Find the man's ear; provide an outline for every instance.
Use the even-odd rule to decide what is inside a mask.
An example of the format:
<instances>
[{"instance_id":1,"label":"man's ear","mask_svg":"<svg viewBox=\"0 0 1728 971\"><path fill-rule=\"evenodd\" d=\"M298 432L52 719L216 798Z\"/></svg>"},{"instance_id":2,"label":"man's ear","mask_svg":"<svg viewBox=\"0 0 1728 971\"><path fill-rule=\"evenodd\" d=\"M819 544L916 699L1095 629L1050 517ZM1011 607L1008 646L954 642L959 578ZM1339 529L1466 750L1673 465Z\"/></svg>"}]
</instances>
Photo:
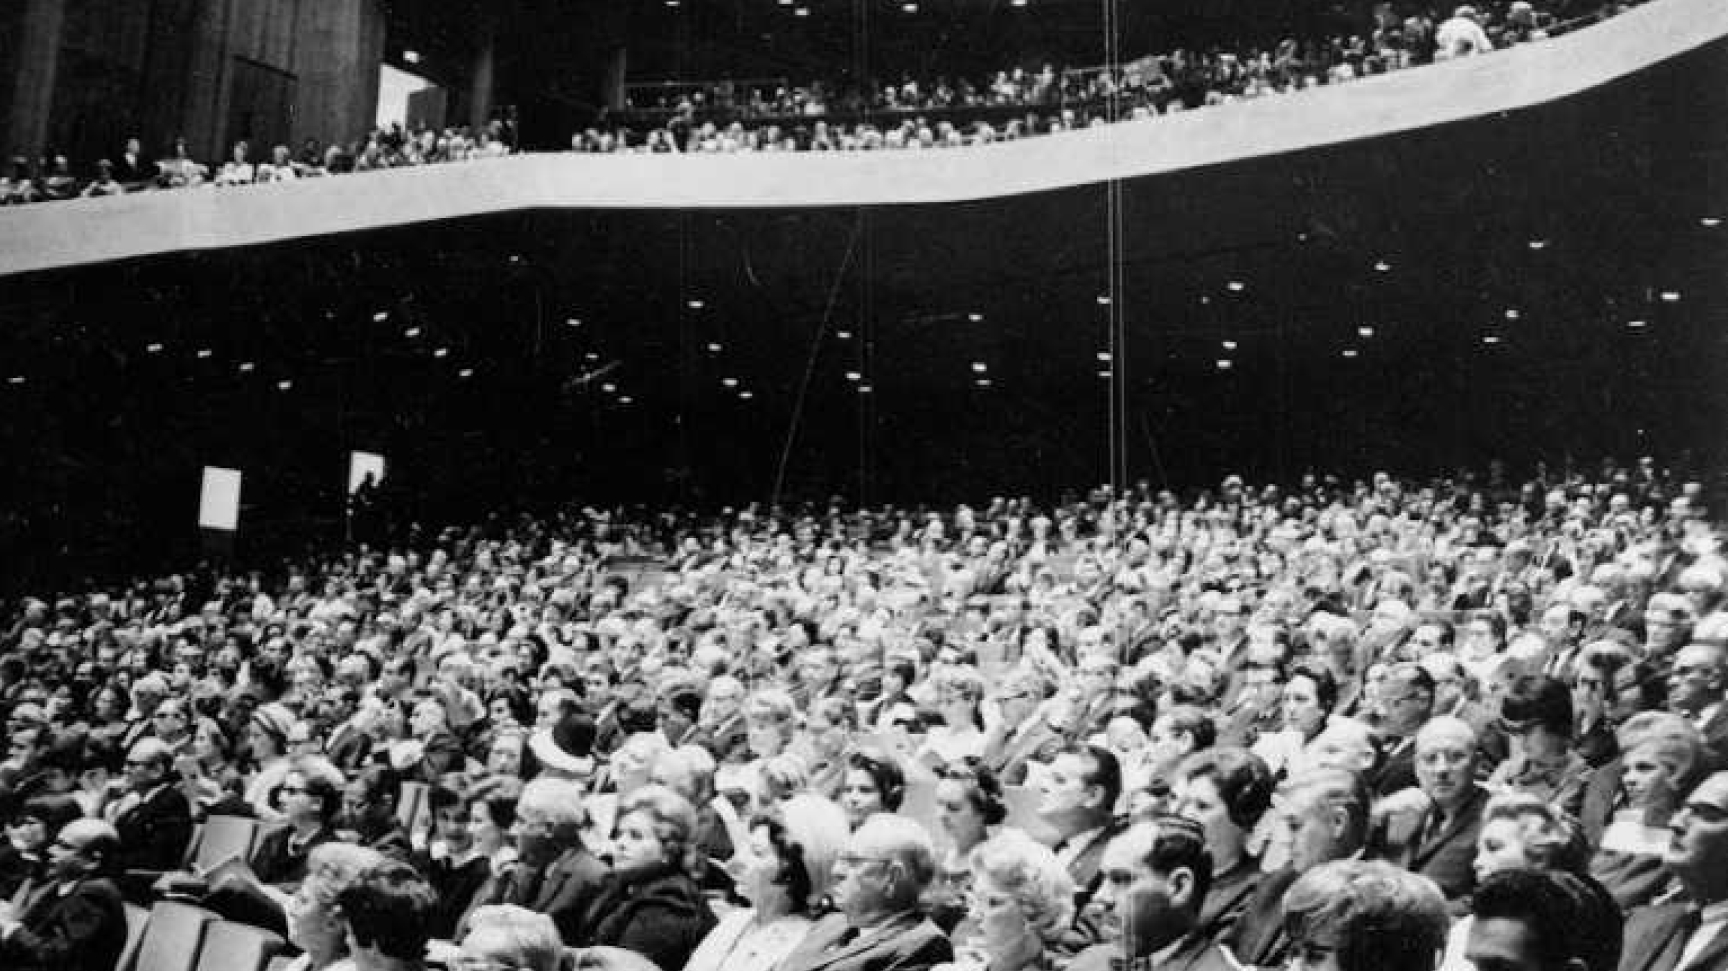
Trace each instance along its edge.
<instances>
[{"instance_id":1,"label":"man's ear","mask_svg":"<svg viewBox=\"0 0 1728 971\"><path fill-rule=\"evenodd\" d=\"M1334 806L1328 808L1332 818L1331 825L1331 833L1334 840L1342 840L1348 832L1350 822L1348 812L1344 807Z\"/></svg>"},{"instance_id":2,"label":"man's ear","mask_svg":"<svg viewBox=\"0 0 1728 971\"><path fill-rule=\"evenodd\" d=\"M1169 899L1172 906L1179 909L1184 908L1190 903L1195 887L1195 877L1193 871L1186 867L1178 867L1169 874L1167 882Z\"/></svg>"}]
</instances>

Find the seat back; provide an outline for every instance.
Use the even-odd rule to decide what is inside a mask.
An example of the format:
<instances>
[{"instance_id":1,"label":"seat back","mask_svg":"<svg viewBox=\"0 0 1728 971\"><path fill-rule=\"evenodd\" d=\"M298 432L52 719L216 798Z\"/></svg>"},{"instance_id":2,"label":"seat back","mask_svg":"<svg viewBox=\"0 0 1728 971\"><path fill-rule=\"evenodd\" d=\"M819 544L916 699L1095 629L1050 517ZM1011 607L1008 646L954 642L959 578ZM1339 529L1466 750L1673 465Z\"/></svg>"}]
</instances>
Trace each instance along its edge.
<instances>
[{"instance_id":1,"label":"seat back","mask_svg":"<svg viewBox=\"0 0 1728 971\"><path fill-rule=\"evenodd\" d=\"M192 905L167 901L157 903L152 909L137 952L135 971L193 971L207 926L218 918L215 913Z\"/></svg>"},{"instance_id":2,"label":"seat back","mask_svg":"<svg viewBox=\"0 0 1728 971\"><path fill-rule=\"evenodd\" d=\"M411 834L416 833L416 828L423 820L423 816L430 814L429 796L430 788L426 783L417 781L403 781L401 785L397 809L398 822Z\"/></svg>"},{"instance_id":3,"label":"seat back","mask_svg":"<svg viewBox=\"0 0 1728 971\"><path fill-rule=\"evenodd\" d=\"M265 971L286 971L294 962L294 958L284 955L280 955L270 959L266 966Z\"/></svg>"},{"instance_id":4,"label":"seat back","mask_svg":"<svg viewBox=\"0 0 1728 971\"><path fill-rule=\"evenodd\" d=\"M207 871L233 858L248 862L260 829L256 821L244 817L215 815L205 821L194 857L194 865L201 871Z\"/></svg>"},{"instance_id":5,"label":"seat back","mask_svg":"<svg viewBox=\"0 0 1728 971\"><path fill-rule=\"evenodd\" d=\"M115 971L133 971L140 945L151 915L147 908L128 902L124 904L127 932L126 941L115 967Z\"/></svg>"},{"instance_id":6,"label":"seat back","mask_svg":"<svg viewBox=\"0 0 1728 971\"><path fill-rule=\"evenodd\" d=\"M217 921L208 925L194 971L265 971L270 960L285 949L285 940L275 933L245 924L227 921Z\"/></svg>"}]
</instances>

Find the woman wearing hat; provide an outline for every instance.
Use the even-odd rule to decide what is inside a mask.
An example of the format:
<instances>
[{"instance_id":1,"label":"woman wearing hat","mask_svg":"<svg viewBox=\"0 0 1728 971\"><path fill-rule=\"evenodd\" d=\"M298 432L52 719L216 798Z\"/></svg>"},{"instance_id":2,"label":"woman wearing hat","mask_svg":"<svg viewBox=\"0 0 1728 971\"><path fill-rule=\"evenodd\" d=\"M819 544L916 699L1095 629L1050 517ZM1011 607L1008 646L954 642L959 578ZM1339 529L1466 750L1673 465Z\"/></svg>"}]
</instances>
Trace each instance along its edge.
<instances>
[{"instance_id":1,"label":"woman wearing hat","mask_svg":"<svg viewBox=\"0 0 1728 971\"><path fill-rule=\"evenodd\" d=\"M248 752L256 771L246 789L245 798L261 820L277 820L281 815L275 805L275 793L290 770L289 741L296 719L292 712L282 704L272 703L258 707L251 716L246 736Z\"/></svg>"}]
</instances>

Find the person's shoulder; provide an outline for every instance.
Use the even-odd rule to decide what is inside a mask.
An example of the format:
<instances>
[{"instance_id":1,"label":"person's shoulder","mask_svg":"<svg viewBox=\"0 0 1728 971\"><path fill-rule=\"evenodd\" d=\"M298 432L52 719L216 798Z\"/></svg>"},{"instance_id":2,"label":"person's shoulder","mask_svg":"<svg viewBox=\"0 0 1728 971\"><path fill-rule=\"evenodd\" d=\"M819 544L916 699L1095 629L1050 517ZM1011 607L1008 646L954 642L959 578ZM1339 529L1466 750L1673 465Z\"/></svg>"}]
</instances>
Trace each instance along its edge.
<instances>
[{"instance_id":1,"label":"person's shoulder","mask_svg":"<svg viewBox=\"0 0 1728 971\"><path fill-rule=\"evenodd\" d=\"M1068 971L1109 971L1115 958L1121 955L1121 945L1111 944L1096 944L1077 953L1067 966Z\"/></svg>"}]
</instances>

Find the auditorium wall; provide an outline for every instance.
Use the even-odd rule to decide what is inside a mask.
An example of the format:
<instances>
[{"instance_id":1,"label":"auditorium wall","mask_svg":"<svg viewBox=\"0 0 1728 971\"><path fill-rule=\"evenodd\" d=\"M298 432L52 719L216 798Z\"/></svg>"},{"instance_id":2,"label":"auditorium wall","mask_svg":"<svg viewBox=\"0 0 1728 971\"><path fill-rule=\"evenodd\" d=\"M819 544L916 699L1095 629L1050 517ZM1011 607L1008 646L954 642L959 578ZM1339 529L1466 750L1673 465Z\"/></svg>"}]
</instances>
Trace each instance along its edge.
<instances>
[{"instance_id":1,"label":"auditorium wall","mask_svg":"<svg viewBox=\"0 0 1728 971\"><path fill-rule=\"evenodd\" d=\"M209 162L224 159L233 140L247 136L259 146L277 142L357 137L373 123L386 26L382 0L136 0L124 4L101 0L24 0L0 6L0 146L9 155L64 154L82 164L120 152L127 137L140 137L149 156L165 154L175 134L184 135L195 158Z\"/></svg>"}]
</instances>

